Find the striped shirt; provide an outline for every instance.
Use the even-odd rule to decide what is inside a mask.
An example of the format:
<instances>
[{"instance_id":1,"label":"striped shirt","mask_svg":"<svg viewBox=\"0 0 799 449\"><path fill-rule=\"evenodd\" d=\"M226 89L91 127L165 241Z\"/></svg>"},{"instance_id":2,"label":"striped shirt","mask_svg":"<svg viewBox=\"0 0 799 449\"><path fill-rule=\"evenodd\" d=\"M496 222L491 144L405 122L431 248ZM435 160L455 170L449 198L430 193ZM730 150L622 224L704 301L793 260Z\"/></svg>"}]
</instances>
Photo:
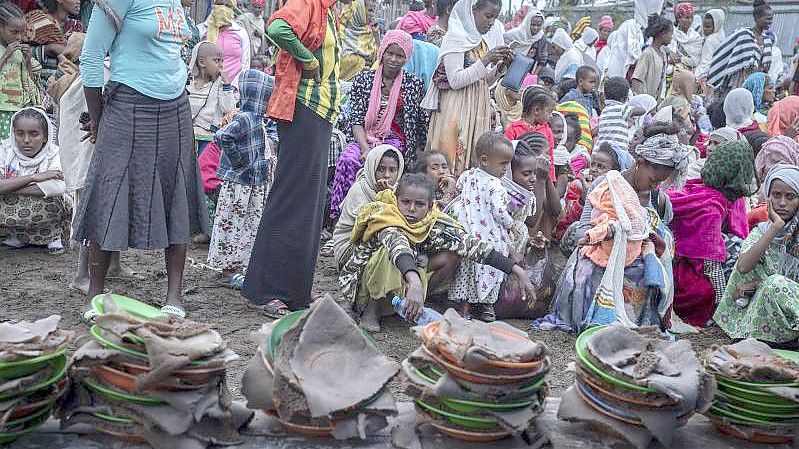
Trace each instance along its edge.
<instances>
[{"instance_id":1,"label":"striped shirt","mask_svg":"<svg viewBox=\"0 0 799 449\"><path fill-rule=\"evenodd\" d=\"M607 100L606 105L601 114L599 124L598 136L595 148L599 148L599 145L606 142L612 145L618 145L625 149L629 147L629 136L628 127L623 118L624 104L613 100Z\"/></svg>"},{"instance_id":2,"label":"striped shirt","mask_svg":"<svg viewBox=\"0 0 799 449\"><path fill-rule=\"evenodd\" d=\"M316 113L325 120L334 123L339 112L339 106L341 99L341 94L339 88L339 59L340 45L335 18L332 10L328 12L328 20L324 42L318 50L312 53L319 62L319 68L322 81L319 83L312 79L301 78L296 98L304 105Z\"/></svg>"}]
</instances>

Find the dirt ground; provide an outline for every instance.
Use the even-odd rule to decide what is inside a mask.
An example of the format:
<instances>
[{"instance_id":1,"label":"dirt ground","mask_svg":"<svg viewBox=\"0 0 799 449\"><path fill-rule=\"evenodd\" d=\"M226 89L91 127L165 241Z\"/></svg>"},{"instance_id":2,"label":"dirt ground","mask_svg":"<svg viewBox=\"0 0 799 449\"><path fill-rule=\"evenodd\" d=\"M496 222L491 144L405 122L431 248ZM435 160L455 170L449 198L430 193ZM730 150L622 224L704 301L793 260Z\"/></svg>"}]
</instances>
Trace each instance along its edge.
<instances>
[{"instance_id":1,"label":"dirt ground","mask_svg":"<svg viewBox=\"0 0 799 449\"><path fill-rule=\"evenodd\" d=\"M0 299L3 303L0 313L1 320L36 319L55 313L62 315L62 326L74 329L80 335L87 335L88 328L80 318L79 313L86 301L85 296L67 287L74 273L77 255L73 250L57 257L35 249L10 250L0 246ZM189 317L194 320L214 323L221 334L241 357L229 371L229 384L236 397L240 397L240 379L247 362L253 354L255 345L250 339L250 333L258 329L266 318L247 309L245 300L237 292L217 285L215 273L204 266L207 247L200 245L191 245L186 269L184 291ZM166 288L166 277L162 253L156 252L130 251L122 256L123 263L137 272L141 279L110 279L107 286L110 291L158 305L162 304ZM566 366L574 356L574 335L561 332L531 332L531 338L544 341L551 352L552 369L548 377L551 395L558 395L573 382L573 375L566 370ZM419 345L419 341L399 318L388 318L384 323L383 332L374 336L384 351L399 362ZM320 293L336 291L335 269L331 258L320 258L314 288ZM697 351L702 355L712 344L729 342L719 328L711 328L700 334L689 337ZM511 324L528 331L528 320L511 320ZM403 387L401 381L395 381L391 387L401 398Z\"/></svg>"}]
</instances>

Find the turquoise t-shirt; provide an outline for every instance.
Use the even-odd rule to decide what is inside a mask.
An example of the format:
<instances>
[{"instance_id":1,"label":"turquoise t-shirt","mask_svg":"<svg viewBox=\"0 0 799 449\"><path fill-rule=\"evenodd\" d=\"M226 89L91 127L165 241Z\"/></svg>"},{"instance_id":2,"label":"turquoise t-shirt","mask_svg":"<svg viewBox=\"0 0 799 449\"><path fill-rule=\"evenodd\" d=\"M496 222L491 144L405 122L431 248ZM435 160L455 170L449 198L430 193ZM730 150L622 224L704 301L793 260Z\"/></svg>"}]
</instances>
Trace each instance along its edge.
<instances>
[{"instance_id":1,"label":"turquoise t-shirt","mask_svg":"<svg viewBox=\"0 0 799 449\"><path fill-rule=\"evenodd\" d=\"M180 96L186 88L187 68L181 57L183 42L192 36L180 0L106 0L122 21L120 32L116 32L112 20L96 4L93 9L80 59L80 69L84 87L104 87L103 64L106 55L110 56L110 80L124 84L149 97L164 100L171 100Z\"/></svg>"}]
</instances>

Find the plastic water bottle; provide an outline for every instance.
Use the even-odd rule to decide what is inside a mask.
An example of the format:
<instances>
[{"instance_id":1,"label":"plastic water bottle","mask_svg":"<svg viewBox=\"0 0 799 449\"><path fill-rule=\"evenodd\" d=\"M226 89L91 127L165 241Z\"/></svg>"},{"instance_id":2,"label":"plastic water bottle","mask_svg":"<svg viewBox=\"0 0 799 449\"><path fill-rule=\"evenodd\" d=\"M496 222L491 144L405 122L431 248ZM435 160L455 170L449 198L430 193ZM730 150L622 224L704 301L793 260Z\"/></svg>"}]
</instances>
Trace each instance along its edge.
<instances>
[{"instance_id":1,"label":"plastic water bottle","mask_svg":"<svg viewBox=\"0 0 799 449\"><path fill-rule=\"evenodd\" d=\"M429 323L443 319L443 315L433 309L428 307L423 307L421 316L415 323L416 325L423 326ZM392 300L392 305L396 313L403 318L406 319L405 314L405 308L406 300L396 295Z\"/></svg>"}]
</instances>

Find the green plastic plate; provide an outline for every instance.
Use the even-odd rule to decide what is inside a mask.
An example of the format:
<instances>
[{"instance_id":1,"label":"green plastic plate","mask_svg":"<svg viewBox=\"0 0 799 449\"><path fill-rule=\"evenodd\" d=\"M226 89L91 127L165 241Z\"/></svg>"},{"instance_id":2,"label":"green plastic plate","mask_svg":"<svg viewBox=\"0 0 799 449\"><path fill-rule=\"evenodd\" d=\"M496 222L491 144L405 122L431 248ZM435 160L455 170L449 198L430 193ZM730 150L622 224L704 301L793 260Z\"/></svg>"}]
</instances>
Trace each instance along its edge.
<instances>
[{"instance_id":1,"label":"green plastic plate","mask_svg":"<svg viewBox=\"0 0 799 449\"><path fill-rule=\"evenodd\" d=\"M769 412L792 415L793 414L799 414L799 404L792 405L774 404L765 403L745 398L739 397L719 389L715 394L723 400L748 409L753 411L771 413Z\"/></svg>"},{"instance_id":2,"label":"green plastic plate","mask_svg":"<svg viewBox=\"0 0 799 449\"><path fill-rule=\"evenodd\" d=\"M479 412L485 410L492 410L500 412L518 410L527 407L533 404L534 400L509 403L492 403L472 401L457 399L443 397L439 397L439 399L443 405L456 412L469 414Z\"/></svg>"},{"instance_id":3,"label":"green plastic plate","mask_svg":"<svg viewBox=\"0 0 799 449\"><path fill-rule=\"evenodd\" d=\"M92 413L92 415L100 419L111 422L121 424L134 424L134 421L130 419L102 413Z\"/></svg>"},{"instance_id":4,"label":"green plastic plate","mask_svg":"<svg viewBox=\"0 0 799 449\"><path fill-rule=\"evenodd\" d=\"M730 383L724 378L717 377L718 389L735 397L767 404L773 404L785 406L797 406L797 403L791 401L755 387L741 387Z\"/></svg>"},{"instance_id":5,"label":"green plastic plate","mask_svg":"<svg viewBox=\"0 0 799 449\"><path fill-rule=\"evenodd\" d=\"M52 407L46 407L45 409L24 419L26 422L22 430L9 432L0 432L0 445L11 443L22 436L34 430L45 422L49 418ZM22 419L18 422L24 421Z\"/></svg>"},{"instance_id":6,"label":"green plastic plate","mask_svg":"<svg viewBox=\"0 0 799 449\"><path fill-rule=\"evenodd\" d=\"M496 420L489 418L476 417L466 416L451 412L446 411L428 404L417 398L416 404L428 412L434 415L444 419L456 425L466 429L477 430L484 430L495 429L500 427Z\"/></svg>"},{"instance_id":7,"label":"green plastic plate","mask_svg":"<svg viewBox=\"0 0 799 449\"><path fill-rule=\"evenodd\" d=\"M25 359L17 361L0 363L0 378L10 380L29 375L41 370L53 359L58 357L66 353L66 348L65 348L53 353L32 358Z\"/></svg>"},{"instance_id":8,"label":"green plastic plate","mask_svg":"<svg viewBox=\"0 0 799 449\"><path fill-rule=\"evenodd\" d=\"M114 294L109 294L119 308L131 315L137 318L147 320L164 316L160 310L150 305L140 301L120 295ZM91 303L93 310L99 314L104 314L103 299L107 294L100 294L93 297Z\"/></svg>"},{"instance_id":9,"label":"green plastic plate","mask_svg":"<svg viewBox=\"0 0 799 449\"><path fill-rule=\"evenodd\" d=\"M796 428L796 423L784 423L768 421L749 417L739 414L731 410L724 409L714 405L710 408L710 413L727 418L732 422L742 424L757 425L786 428Z\"/></svg>"},{"instance_id":10,"label":"green plastic plate","mask_svg":"<svg viewBox=\"0 0 799 449\"><path fill-rule=\"evenodd\" d=\"M773 351L779 356L799 364L799 352L795 351L786 350L780 349L774 349Z\"/></svg>"},{"instance_id":11,"label":"green plastic plate","mask_svg":"<svg viewBox=\"0 0 799 449\"><path fill-rule=\"evenodd\" d=\"M765 421L792 422L799 425L799 414L793 413L780 414L774 411L766 412L756 411L746 407L722 400L717 399L715 404L719 407L735 412L741 415L756 419L760 419Z\"/></svg>"},{"instance_id":12,"label":"green plastic plate","mask_svg":"<svg viewBox=\"0 0 799 449\"><path fill-rule=\"evenodd\" d=\"M625 389L646 393L657 393L657 391L650 388L627 382L616 378L606 373L597 367L589 358L587 352L587 342L590 337L607 326L599 326L588 329L580 334L576 340L575 347L580 362L593 373L608 382Z\"/></svg>"},{"instance_id":13,"label":"green plastic plate","mask_svg":"<svg viewBox=\"0 0 799 449\"><path fill-rule=\"evenodd\" d=\"M0 395L0 401L4 401L10 399L28 396L38 391L49 387L65 377L68 367L68 361L66 355L62 353L60 356L55 358L48 362L53 368L53 373L49 378L42 381L37 384L32 385L19 392L8 394Z\"/></svg>"},{"instance_id":14,"label":"green plastic plate","mask_svg":"<svg viewBox=\"0 0 799 449\"><path fill-rule=\"evenodd\" d=\"M299 320L306 310L297 310L289 313L278 320L273 328L268 341L267 348L268 356L270 360L274 360L277 348L286 332ZM361 328L361 331L366 340L374 347L379 349L379 346L372 336L366 331Z\"/></svg>"},{"instance_id":15,"label":"green plastic plate","mask_svg":"<svg viewBox=\"0 0 799 449\"><path fill-rule=\"evenodd\" d=\"M105 386L91 379L86 378L82 381L89 389L104 396L108 399L145 405L160 405L165 403L160 400L144 396L140 396L132 395L115 390Z\"/></svg>"},{"instance_id":16,"label":"green plastic plate","mask_svg":"<svg viewBox=\"0 0 799 449\"><path fill-rule=\"evenodd\" d=\"M134 350L118 344L104 337L102 333L102 328L95 324L90 329L90 335L103 346L112 349L116 350L122 353L139 359L148 360L147 354L139 351Z\"/></svg>"}]
</instances>

